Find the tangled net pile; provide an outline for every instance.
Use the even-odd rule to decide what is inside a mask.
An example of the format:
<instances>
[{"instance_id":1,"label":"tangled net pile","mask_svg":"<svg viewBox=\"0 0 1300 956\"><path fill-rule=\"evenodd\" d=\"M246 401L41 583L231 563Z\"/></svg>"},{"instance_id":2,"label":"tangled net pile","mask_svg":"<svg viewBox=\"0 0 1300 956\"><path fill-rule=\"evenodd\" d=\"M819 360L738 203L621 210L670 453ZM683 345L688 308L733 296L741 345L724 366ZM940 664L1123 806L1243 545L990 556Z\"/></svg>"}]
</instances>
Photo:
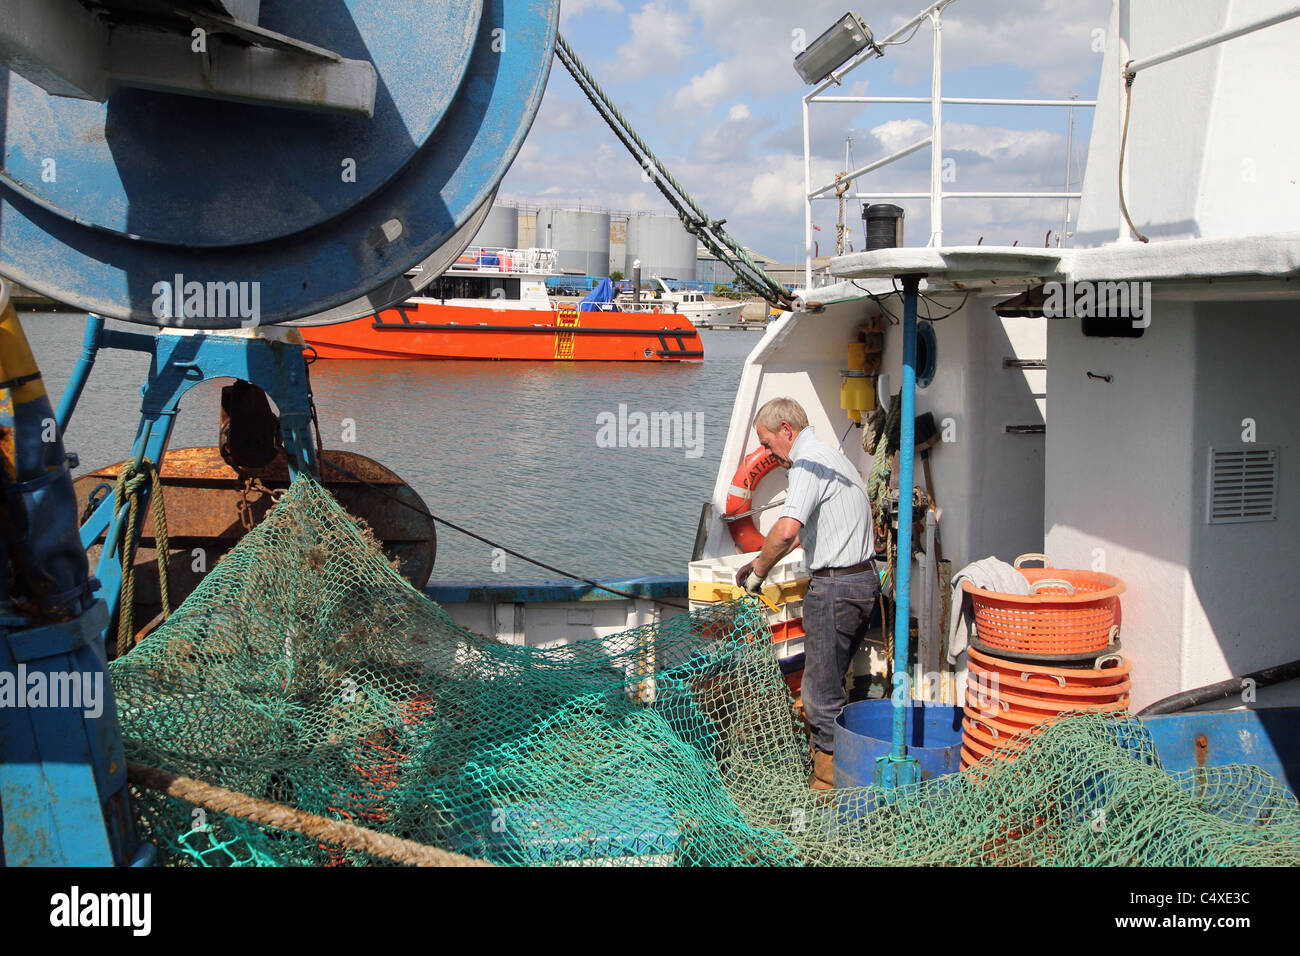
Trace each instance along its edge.
<instances>
[{"instance_id":1,"label":"tangled net pile","mask_svg":"<svg viewBox=\"0 0 1300 956\"><path fill-rule=\"evenodd\" d=\"M1142 725L1128 718L1070 716L1037 735L1015 763L997 762L888 793L872 788L809 792L809 754L760 609L749 598L602 638L549 648L506 645L468 631L402 580L375 543L315 482L300 478L271 513L210 574L167 623L110 666L130 760L406 839L502 864L1065 864L1227 865L1300 863L1300 809L1292 795L1259 769L1233 766L1183 775L1164 772ZM135 789L144 835L158 845L163 862L183 865L343 865L386 861L227 814L203 811L152 789Z\"/></svg>"}]
</instances>

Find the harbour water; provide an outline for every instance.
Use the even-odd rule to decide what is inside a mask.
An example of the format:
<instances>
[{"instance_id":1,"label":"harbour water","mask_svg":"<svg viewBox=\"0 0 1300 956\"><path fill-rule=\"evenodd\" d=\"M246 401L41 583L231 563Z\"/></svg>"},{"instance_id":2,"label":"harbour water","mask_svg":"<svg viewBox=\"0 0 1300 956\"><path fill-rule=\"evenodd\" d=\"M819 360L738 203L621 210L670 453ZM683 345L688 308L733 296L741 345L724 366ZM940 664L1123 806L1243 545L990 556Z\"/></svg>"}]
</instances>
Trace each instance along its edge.
<instances>
[{"instance_id":1,"label":"harbour water","mask_svg":"<svg viewBox=\"0 0 1300 956\"><path fill-rule=\"evenodd\" d=\"M702 363L652 364L609 363L318 361L311 369L312 384L325 446L366 454L394 471L420 494L432 512L513 549L586 577L686 572L701 505L710 496L744 359L760 339L755 332L701 331L706 357ZM139 418L139 389L147 375L147 355L103 350L64 440L80 459L79 473L124 459L129 453ZM552 574L441 525L433 580L555 578ZM31 313L22 321L55 404L80 353L84 315ZM183 400L171 443L173 448L216 444L221 382L209 382L192 389ZM146 328L111 322L109 326L148 333Z\"/></svg>"}]
</instances>

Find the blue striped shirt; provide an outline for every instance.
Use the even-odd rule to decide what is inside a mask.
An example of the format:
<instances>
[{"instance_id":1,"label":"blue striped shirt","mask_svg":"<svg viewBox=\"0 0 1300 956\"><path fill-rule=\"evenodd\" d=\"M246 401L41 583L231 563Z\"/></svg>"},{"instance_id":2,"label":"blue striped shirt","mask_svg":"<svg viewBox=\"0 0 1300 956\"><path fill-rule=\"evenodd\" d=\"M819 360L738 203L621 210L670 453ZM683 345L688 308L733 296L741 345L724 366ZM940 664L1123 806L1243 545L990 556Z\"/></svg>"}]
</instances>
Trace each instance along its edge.
<instances>
[{"instance_id":1,"label":"blue striped shirt","mask_svg":"<svg viewBox=\"0 0 1300 956\"><path fill-rule=\"evenodd\" d=\"M788 496L780 517L791 517L801 522L800 541L805 550L805 563L809 570L848 567L865 561L873 554L873 531L869 501L865 485L858 471L844 454L816 437L811 425L801 430L792 446L789 457L793 463L788 472Z\"/></svg>"}]
</instances>

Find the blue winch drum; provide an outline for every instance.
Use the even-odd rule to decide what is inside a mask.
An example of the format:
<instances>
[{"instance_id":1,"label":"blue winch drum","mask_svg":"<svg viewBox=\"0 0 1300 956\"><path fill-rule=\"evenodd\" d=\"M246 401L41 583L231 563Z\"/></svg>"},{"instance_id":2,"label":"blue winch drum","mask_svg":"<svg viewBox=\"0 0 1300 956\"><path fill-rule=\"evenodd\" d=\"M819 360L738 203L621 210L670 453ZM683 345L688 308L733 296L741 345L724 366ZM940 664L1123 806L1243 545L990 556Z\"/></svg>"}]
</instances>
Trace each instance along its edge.
<instances>
[{"instance_id":1,"label":"blue winch drum","mask_svg":"<svg viewBox=\"0 0 1300 956\"><path fill-rule=\"evenodd\" d=\"M891 697L850 703L840 714L835 725L834 780L836 788L866 786L875 783L877 758L889 755L892 749L894 703ZM907 753L919 762L922 780L960 771L961 727L962 709L951 705L923 705L913 702L907 706Z\"/></svg>"},{"instance_id":2,"label":"blue winch drum","mask_svg":"<svg viewBox=\"0 0 1300 956\"><path fill-rule=\"evenodd\" d=\"M527 135L546 89L558 27L560 0L391 0L333 0L328 4L263 0L258 25L373 66L377 84L373 116L343 115L132 88L119 89L103 103L52 94L0 66L0 273L52 299L101 316L157 326L216 329L266 325L322 315L338 322L368 316L406 298L415 288L405 274L422 263L421 275L437 275L464 251L490 209L492 197ZM249 305L237 310L221 297L233 288L247 294Z\"/></svg>"}]
</instances>

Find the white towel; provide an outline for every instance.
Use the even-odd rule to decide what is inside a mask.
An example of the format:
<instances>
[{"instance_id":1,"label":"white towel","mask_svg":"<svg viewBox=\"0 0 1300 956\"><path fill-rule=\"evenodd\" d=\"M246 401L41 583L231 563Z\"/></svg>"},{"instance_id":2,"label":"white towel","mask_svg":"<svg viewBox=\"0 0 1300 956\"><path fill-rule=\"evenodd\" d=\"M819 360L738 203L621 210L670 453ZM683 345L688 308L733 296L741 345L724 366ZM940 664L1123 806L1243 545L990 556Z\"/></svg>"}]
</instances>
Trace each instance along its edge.
<instances>
[{"instance_id":1,"label":"white towel","mask_svg":"<svg viewBox=\"0 0 1300 956\"><path fill-rule=\"evenodd\" d=\"M967 565L954 575L951 582L954 589L951 606L948 663L955 664L959 655L966 650L974 622L973 605L961 584L965 580L970 580L972 585L983 590L1019 595L1029 595L1031 591L1028 579L1012 565L997 558L990 556Z\"/></svg>"}]
</instances>

